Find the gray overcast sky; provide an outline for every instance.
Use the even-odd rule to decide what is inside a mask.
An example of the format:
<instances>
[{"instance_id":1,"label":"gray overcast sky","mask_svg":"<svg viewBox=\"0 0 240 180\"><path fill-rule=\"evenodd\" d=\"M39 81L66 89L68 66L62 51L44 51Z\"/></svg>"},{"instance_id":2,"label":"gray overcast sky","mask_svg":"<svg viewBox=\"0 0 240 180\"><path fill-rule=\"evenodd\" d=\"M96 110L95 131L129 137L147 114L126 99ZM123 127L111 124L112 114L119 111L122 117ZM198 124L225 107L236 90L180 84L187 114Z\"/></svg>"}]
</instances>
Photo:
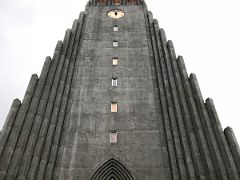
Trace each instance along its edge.
<instances>
[{"instance_id":1,"label":"gray overcast sky","mask_svg":"<svg viewBox=\"0 0 240 180\"><path fill-rule=\"evenodd\" d=\"M187 0L146 0L149 9L153 12L154 18L158 19L160 27L165 29L168 39L173 40L177 54L183 55L189 73L193 72L197 74L204 98L210 97L214 99L223 127L229 126L233 127L240 143L240 118L239 114L240 110L240 85L239 81L240 77L239 59L240 45L240 0L203 0L199 1ZM17 97L22 99L29 80L32 73L40 73L45 57L49 55L52 56L55 45L58 40L63 38L66 29L72 26L73 19L78 18L79 13L84 10L87 0L0 0L0 82L1 86L0 91L0 129L2 127L13 99Z\"/></svg>"}]
</instances>

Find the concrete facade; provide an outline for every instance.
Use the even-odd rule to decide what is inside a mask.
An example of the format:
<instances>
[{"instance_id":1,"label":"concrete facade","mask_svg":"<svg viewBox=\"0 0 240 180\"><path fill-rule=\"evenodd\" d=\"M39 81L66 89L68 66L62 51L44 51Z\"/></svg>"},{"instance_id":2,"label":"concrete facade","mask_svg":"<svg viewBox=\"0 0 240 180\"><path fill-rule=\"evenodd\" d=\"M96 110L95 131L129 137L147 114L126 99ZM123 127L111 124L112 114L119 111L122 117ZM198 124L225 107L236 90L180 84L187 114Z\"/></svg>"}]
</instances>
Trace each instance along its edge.
<instances>
[{"instance_id":1,"label":"concrete facade","mask_svg":"<svg viewBox=\"0 0 240 180\"><path fill-rule=\"evenodd\" d=\"M74 21L72 29L67 30L64 40L57 43L53 58L47 57L40 77L33 75L31 79L23 101L14 100L0 137L0 179L19 179L94 180L197 180L240 180L240 151L231 127L223 131L213 103L211 99L203 100L195 73L188 76L182 56L176 57L172 41L167 41L164 31L158 27L158 23L147 9L145 2L141 0L127 1L101 1L93 0L88 2L85 11L80 14L79 19ZM109 11L114 9L119 9L125 12L124 17L117 19L112 18L107 15ZM117 133L117 143L110 143L110 132ZM117 103L117 112L111 112L111 103ZM117 79L117 87L112 87L112 79ZM118 58L118 65L112 65L113 58ZM113 31L113 26L118 26L118 31ZM113 47L113 42L118 42L118 47Z\"/></svg>"}]
</instances>

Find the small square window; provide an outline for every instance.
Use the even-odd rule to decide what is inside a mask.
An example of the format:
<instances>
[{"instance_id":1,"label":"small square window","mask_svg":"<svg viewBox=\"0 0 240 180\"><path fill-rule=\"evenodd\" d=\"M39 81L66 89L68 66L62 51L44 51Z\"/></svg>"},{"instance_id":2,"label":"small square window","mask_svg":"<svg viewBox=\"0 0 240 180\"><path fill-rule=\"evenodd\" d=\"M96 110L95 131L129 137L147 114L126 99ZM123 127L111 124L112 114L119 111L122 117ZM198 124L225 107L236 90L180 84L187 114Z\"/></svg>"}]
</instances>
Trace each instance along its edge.
<instances>
[{"instance_id":1,"label":"small square window","mask_svg":"<svg viewBox=\"0 0 240 180\"><path fill-rule=\"evenodd\" d=\"M117 102L112 102L111 105L111 112L116 113L118 110L118 106Z\"/></svg>"},{"instance_id":2,"label":"small square window","mask_svg":"<svg viewBox=\"0 0 240 180\"><path fill-rule=\"evenodd\" d=\"M113 66L117 66L118 64L118 58L113 58L112 61Z\"/></svg>"},{"instance_id":3,"label":"small square window","mask_svg":"<svg viewBox=\"0 0 240 180\"><path fill-rule=\"evenodd\" d=\"M112 85L113 87L117 87L117 78L113 78L112 81Z\"/></svg>"},{"instance_id":4,"label":"small square window","mask_svg":"<svg viewBox=\"0 0 240 180\"><path fill-rule=\"evenodd\" d=\"M117 131L116 130L112 130L111 132L110 130L110 143L117 143Z\"/></svg>"},{"instance_id":5,"label":"small square window","mask_svg":"<svg viewBox=\"0 0 240 180\"><path fill-rule=\"evenodd\" d=\"M118 47L118 41L113 41L113 47Z\"/></svg>"},{"instance_id":6,"label":"small square window","mask_svg":"<svg viewBox=\"0 0 240 180\"><path fill-rule=\"evenodd\" d=\"M120 31L119 30L118 26L114 26L113 29L114 32Z\"/></svg>"}]
</instances>

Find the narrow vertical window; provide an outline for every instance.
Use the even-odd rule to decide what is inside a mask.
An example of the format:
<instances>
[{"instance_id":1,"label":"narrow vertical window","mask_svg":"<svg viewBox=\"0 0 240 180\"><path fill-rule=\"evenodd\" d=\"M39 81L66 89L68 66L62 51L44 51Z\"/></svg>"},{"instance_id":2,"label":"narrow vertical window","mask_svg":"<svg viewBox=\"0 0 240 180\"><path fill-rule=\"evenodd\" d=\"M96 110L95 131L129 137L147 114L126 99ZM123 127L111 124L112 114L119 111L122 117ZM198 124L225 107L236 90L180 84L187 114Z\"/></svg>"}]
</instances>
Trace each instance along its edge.
<instances>
[{"instance_id":1,"label":"narrow vertical window","mask_svg":"<svg viewBox=\"0 0 240 180\"><path fill-rule=\"evenodd\" d=\"M118 41L113 41L113 47L118 47Z\"/></svg>"},{"instance_id":2,"label":"narrow vertical window","mask_svg":"<svg viewBox=\"0 0 240 180\"><path fill-rule=\"evenodd\" d=\"M112 130L111 132L110 130L110 143L117 143L117 131L116 130Z\"/></svg>"},{"instance_id":3,"label":"narrow vertical window","mask_svg":"<svg viewBox=\"0 0 240 180\"><path fill-rule=\"evenodd\" d=\"M113 78L112 81L112 85L113 87L117 87L117 78Z\"/></svg>"},{"instance_id":4,"label":"narrow vertical window","mask_svg":"<svg viewBox=\"0 0 240 180\"><path fill-rule=\"evenodd\" d=\"M114 26L113 29L114 32L120 31L119 30L118 26Z\"/></svg>"},{"instance_id":5,"label":"narrow vertical window","mask_svg":"<svg viewBox=\"0 0 240 180\"><path fill-rule=\"evenodd\" d=\"M112 61L113 66L117 66L118 64L118 58L113 58Z\"/></svg>"},{"instance_id":6,"label":"narrow vertical window","mask_svg":"<svg viewBox=\"0 0 240 180\"><path fill-rule=\"evenodd\" d=\"M111 105L111 112L116 113L118 110L118 106L117 102L112 102Z\"/></svg>"}]
</instances>

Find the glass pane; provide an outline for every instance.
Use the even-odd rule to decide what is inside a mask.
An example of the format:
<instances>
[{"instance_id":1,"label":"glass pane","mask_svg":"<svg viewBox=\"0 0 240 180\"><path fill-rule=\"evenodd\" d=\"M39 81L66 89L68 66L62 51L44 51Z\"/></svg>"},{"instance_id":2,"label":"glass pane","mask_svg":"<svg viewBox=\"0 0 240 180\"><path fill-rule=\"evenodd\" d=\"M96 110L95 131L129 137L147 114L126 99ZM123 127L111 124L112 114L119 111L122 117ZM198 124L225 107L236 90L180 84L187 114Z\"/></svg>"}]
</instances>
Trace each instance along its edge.
<instances>
[{"instance_id":1,"label":"glass pane","mask_svg":"<svg viewBox=\"0 0 240 180\"><path fill-rule=\"evenodd\" d=\"M113 42L113 47L118 47L118 42L116 41Z\"/></svg>"},{"instance_id":2,"label":"glass pane","mask_svg":"<svg viewBox=\"0 0 240 180\"><path fill-rule=\"evenodd\" d=\"M113 58L113 65L116 65L114 66L118 65L118 59L117 58Z\"/></svg>"},{"instance_id":3,"label":"glass pane","mask_svg":"<svg viewBox=\"0 0 240 180\"><path fill-rule=\"evenodd\" d=\"M117 103L111 103L111 112L117 112Z\"/></svg>"},{"instance_id":4,"label":"glass pane","mask_svg":"<svg viewBox=\"0 0 240 180\"><path fill-rule=\"evenodd\" d=\"M113 28L113 32L114 30L115 32L118 31L118 26L114 26Z\"/></svg>"},{"instance_id":5,"label":"glass pane","mask_svg":"<svg viewBox=\"0 0 240 180\"><path fill-rule=\"evenodd\" d=\"M112 79L112 86L115 87L117 86L117 79Z\"/></svg>"},{"instance_id":6,"label":"glass pane","mask_svg":"<svg viewBox=\"0 0 240 180\"><path fill-rule=\"evenodd\" d=\"M117 132L110 132L110 143L117 143Z\"/></svg>"}]
</instances>

